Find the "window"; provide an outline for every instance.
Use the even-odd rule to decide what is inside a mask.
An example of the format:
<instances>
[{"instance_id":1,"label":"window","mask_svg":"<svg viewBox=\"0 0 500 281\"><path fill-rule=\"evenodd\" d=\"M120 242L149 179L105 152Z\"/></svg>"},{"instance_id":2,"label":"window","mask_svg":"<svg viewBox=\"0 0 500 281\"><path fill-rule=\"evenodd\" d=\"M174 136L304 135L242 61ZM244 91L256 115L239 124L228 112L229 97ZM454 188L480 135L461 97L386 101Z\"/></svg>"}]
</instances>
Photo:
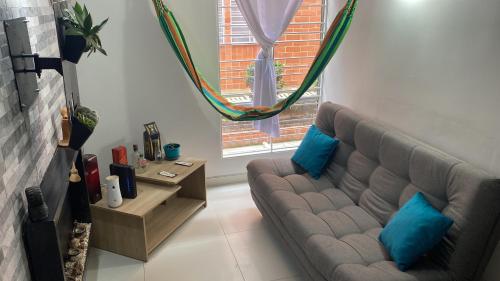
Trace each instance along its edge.
<instances>
[{"instance_id":1,"label":"window","mask_svg":"<svg viewBox=\"0 0 500 281\"><path fill-rule=\"evenodd\" d=\"M218 0L218 7L219 5L218 12L218 18L219 26L218 30L219 38L219 43L222 44L224 43L224 34L225 34L224 30L225 16L224 18L225 8L223 7L224 5L224 0Z\"/></svg>"},{"instance_id":2,"label":"window","mask_svg":"<svg viewBox=\"0 0 500 281\"><path fill-rule=\"evenodd\" d=\"M230 25L231 33L231 44L242 44L255 43L256 41L249 29L244 18L239 9L235 1L236 0L230 0L230 10L231 16L230 14L231 21Z\"/></svg>"},{"instance_id":3,"label":"window","mask_svg":"<svg viewBox=\"0 0 500 281\"><path fill-rule=\"evenodd\" d=\"M260 48L251 34L234 0L220 0L218 5L219 15L219 36L225 40L220 40L219 50L220 54L220 85L222 93L233 103L244 105L252 105L253 95L252 91L254 62ZM278 101L286 98L300 85L315 56L325 32L325 22L326 0L304 0L293 20L283 35L277 42L275 48L275 63L277 75ZM233 122L222 118L222 140L223 156L227 157L292 149L296 148L307 130L314 120L321 92L321 78L310 89L299 101L287 110L280 114L280 138L272 138L255 130L251 122Z\"/></svg>"}]
</instances>

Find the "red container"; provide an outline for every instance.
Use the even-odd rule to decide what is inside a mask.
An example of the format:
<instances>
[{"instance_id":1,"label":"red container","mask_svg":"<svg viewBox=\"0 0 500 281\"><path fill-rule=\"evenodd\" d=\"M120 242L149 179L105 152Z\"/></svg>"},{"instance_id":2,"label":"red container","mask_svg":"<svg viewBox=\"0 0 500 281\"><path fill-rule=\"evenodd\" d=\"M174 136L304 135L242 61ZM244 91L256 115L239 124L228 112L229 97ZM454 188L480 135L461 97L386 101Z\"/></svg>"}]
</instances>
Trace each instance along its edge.
<instances>
[{"instance_id":1,"label":"red container","mask_svg":"<svg viewBox=\"0 0 500 281\"><path fill-rule=\"evenodd\" d=\"M125 146L119 146L112 149L112 151L113 163L115 164L128 165L127 155L127 151Z\"/></svg>"},{"instance_id":2,"label":"red container","mask_svg":"<svg viewBox=\"0 0 500 281\"><path fill-rule=\"evenodd\" d=\"M95 203L102 199L101 186L97 159L96 155L90 154L83 155L84 169L85 180L87 189L89 196L90 203L94 204Z\"/></svg>"}]
</instances>

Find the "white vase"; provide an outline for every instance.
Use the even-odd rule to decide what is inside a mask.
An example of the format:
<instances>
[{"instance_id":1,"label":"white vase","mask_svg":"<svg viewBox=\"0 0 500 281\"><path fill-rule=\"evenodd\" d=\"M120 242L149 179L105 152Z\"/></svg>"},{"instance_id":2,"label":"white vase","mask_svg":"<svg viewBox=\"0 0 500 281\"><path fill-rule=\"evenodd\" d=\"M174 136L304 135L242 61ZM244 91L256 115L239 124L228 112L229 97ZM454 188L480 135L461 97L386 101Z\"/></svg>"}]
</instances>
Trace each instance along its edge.
<instances>
[{"instance_id":1,"label":"white vase","mask_svg":"<svg viewBox=\"0 0 500 281\"><path fill-rule=\"evenodd\" d=\"M123 200L121 195L119 181L119 177L115 175L111 175L111 176L106 177L107 185L107 200L108 206L112 208L116 208L122 205Z\"/></svg>"}]
</instances>

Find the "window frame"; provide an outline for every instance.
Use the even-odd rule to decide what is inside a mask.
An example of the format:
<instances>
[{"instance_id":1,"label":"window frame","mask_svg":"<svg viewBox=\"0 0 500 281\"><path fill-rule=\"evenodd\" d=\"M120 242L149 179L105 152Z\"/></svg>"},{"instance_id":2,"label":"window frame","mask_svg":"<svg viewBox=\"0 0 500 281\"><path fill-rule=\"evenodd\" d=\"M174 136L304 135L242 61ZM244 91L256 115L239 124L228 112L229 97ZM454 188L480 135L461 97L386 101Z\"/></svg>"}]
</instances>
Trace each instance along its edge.
<instances>
[{"instance_id":1,"label":"window frame","mask_svg":"<svg viewBox=\"0 0 500 281\"><path fill-rule=\"evenodd\" d=\"M268 147L263 149L259 148L239 153L225 153L224 136L228 134L224 132L224 127L223 122L224 118L221 118L220 127L221 125L221 158L223 159L249 156L263 154L284 153L282 152L292 151L297 149L301 141L273 141L272 137L268 136L268 140L262 144L267 143ZM308 39L305 41L322 41L328 28L328 0L321 0L321 3L315 4L311 4L308 6L321 6L321 22L308 22L305 24L321 24L320 30L316 32L311 31L309 34L320 34L320 39ZM219 45L218 50L220 53L222 45L233 45L237 46L242 45L250 45L257 44L257 41L247 42L235 42L232 35L233 29L229 27L229 33L227 27L234 25L232 20L228 23L224 22L220 23L219 30L224 30L224 39L226 40ZM324 91L324 83L323 74L321 74L318 79L318 83L315 89L310 91L315 93L315 100L308 100L303 102L310 105L311 101L317 106L313 114L315 116L320 103L323 101ZM216 7L220 10L229 9L224 14L225 17L234 13L234 9L233 5L228 6L224 3L232 3L238 9L235 0L222 0L223 8ZM286 40L282 41L278 40L277 44L291 41L292 42L298 42L293 40ZM219 59L219 69L222 70L221 65L224 61ZM276 58L276 60L282 60L293 59L288 57L286 58ZM221 71L219 71L219 82L221 81L222 76ZM238 13L243 21L245 21L239 10ZM233 61L240 61L232 59L224 62ZM242 62L255 60L239 60ZM291 143L295 144L292 146L286 146ZM302 101L307 97L304 97L298 102ZM294 24L304 24L299 22L298 22ZM310 58L306 56L301 57L302 58ZM252 98L250 92L250 101ZM222 56L219 53L219 58ZM286 30L284 34L287 34ZM237 92L235 89L235 95ZM253 36L249 35L254 39Z\"/></svg>"},{"instance_id":2,"label":"window frame","mask_svg":"<svg viewBox=\"0 0 500 281\"><path fill-rule=\"evenodd\" d=\"M225 25L225 12L224 1L226 0L218 0L217 12L218 20L218 31L219 45L225 43L225 34L226 36L225 28L224 23Z\"/></svg>"}]
</instances>

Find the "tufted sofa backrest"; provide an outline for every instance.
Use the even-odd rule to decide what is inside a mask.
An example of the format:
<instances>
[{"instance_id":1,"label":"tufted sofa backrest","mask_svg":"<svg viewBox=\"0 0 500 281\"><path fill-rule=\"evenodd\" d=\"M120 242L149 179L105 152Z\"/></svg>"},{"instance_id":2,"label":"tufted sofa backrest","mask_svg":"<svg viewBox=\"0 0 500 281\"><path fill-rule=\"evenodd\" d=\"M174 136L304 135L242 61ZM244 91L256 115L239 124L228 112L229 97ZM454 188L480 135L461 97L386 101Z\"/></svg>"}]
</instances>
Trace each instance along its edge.
<instances>
[{"instance_id":1,"label":"tufted sofa backrest","mask_svg":"<svg viewBox=\"0 0 500 281\"><path fill-rule=\"evenodd\" d=\"M498 182L481 170L474 168L468 164L394 130L367 119L342 106L327 102L320 107L315 124L325 133L338 138L341 142L326 173L336 187L345 192L350 198L374 217L383 225L417 192L422 192L432 205L455 222L445 238L428 257L449 270L456 280L474 280L479 278L498 240L497 220L500 213L500 187Z\"/></svg>"}]
</instances>

